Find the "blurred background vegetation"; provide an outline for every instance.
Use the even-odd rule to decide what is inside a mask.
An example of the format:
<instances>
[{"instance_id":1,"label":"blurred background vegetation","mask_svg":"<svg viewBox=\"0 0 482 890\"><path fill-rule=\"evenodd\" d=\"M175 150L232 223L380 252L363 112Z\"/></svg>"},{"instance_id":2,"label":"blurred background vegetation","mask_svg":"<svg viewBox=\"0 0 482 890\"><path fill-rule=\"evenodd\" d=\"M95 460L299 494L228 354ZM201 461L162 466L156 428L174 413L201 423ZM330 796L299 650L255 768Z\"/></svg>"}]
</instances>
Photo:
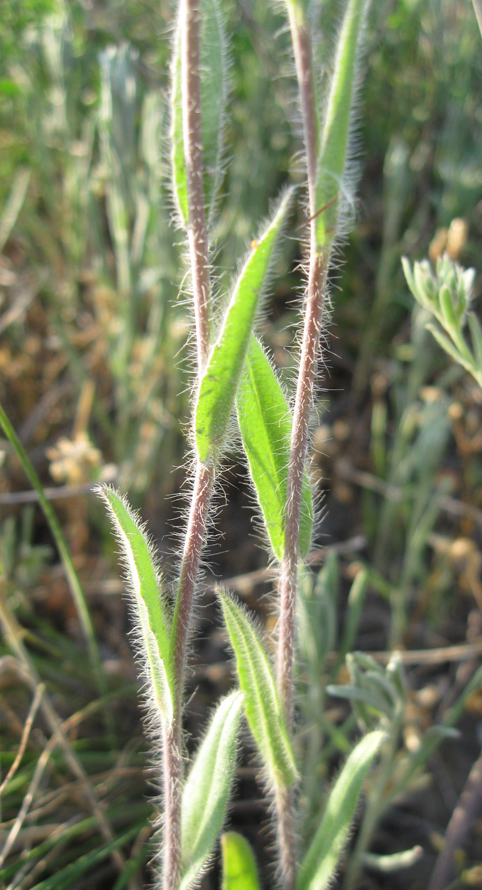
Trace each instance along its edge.
<instances>
[{"instance_id":1,"label":"blurred background vegetation","mask_svg":"<svg viewBox=\"0 0 482 890\"><path fill-rule=\"evenodd\" d=\"M102 665L100 682L92 666L57 547L10 439L0 441L1 619L0 700L0 885L10 888L137 888L146 884L153 813L146 796L157 778L149 769L137 702L138 685L127 638L129 625L107 520L89 488L98 480L113 481L142 510L172 576L189 447L185 437L190 401L190 311L186 300L183 246L171 218L168 123L171 5L163 0L1 0L0 43L0 402L57 512L85 598ZM351 662L351 676L332 650L357 648L375 654L375 665L385 665L393 647L403 652L388 678L396 684L390 706L371 709L389 723L394 740L383 788L362 826L355 870L345 876L345 888L425 887L441 838L480 745L482 698L476 690L461 700L482 652L482 478L481 391L466 373L450 361L425 329L427 317L408 292L399 258L437 258L445 249L465 266L475 266L479 294L482 233L482 44L470 0L376 0L371 14L355 163L361 176L353 211L353 227L332 282L332 306L314 428L313 474L323 499L313 564L328 546L331 556L315 586L307 579L305 607L314 611L326 636L311 641L309 621L301 625L300 720L317 721L302 750L316 780L303 790L306 813L316 817L327 775L350 744L355 721L338 697L318 693L320 677L361 689L381 669ZM220 298L282 184L302 181L293 85L282 15L271 4L240 0L223 4L232 41L232 89L227 126L227 167L214 234ZM209 566L269 621L267 558L253 534L249 496L234 448L217 519L225 537L212 547ZM290 382L295 358L290 346L299 314L302 207L300 203L263 322L264 334ZM223 637L217 628L208 575L193 663L189 729L196 734L215 698L231 681ZM253 839L262 820L250 758L242 763L232 822ZM324 0L318 13L320 72L330 56L340 3ZM431 729L442 724L457 701L460 738L423 747ZM363 609L346 637L346 602L363 567ZM482 855L480 834L459 861L460 881L472 879ZM390 874L381 856L419 845L405 871ZM216 866L203 887L217 887Z\"/></svg>"}]
</instances>

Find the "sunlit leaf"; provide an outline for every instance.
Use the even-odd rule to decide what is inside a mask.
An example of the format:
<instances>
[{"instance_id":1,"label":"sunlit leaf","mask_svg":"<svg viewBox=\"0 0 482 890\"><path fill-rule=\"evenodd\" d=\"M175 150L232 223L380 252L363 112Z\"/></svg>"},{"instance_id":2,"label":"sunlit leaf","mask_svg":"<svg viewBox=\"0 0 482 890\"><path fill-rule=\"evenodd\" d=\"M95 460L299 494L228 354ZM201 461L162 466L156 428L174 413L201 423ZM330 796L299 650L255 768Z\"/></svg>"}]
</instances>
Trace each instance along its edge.
<instances>
[{"instance_id":1,"label":"sunlit leaf","mask_svg":"<svg viewBox=\"0 0 482 890\"><path fill-rule=\"evenodd\" d=\"M230 597L218 590L230 641L235 653L238 675L241 688L245 696L245 708L247 719L270 777L275 785L289 787L296 779L296 769L290 744L283 719L272 673L267 657L257 634L242 608Z\"/></svg>"},{"instance_id":2,"label":"sunlit leaf","mask_svg":"<svg viewBox=\"0 0 482 890\"><path fill-rule=\"evenodd\" d=\"M283 558L284 544L284 516L286 504L288 467L292 426L292 416L281 386L265 353L255 337L251 337L236 400L238 418L243 444L257 496L273 551L279 560ZM305 470L303 482L299 540L300 555L306 556L311 543L313 520L312 493L308 476Z\"/></svg>"},{"instance_id":3,"label":"sunlit leaf","mask_svg":"<svg viewBox=\"0 0 482 890\"><path fill-rule=\"evenodd\" d=\"M292 191L290 190L284 196L273 219L260 239L253 243L253 249L240 275L225 314L220 332L212 351L200 385L195 415L196 444L199 458L203 463L216 458L223 446L250 337L259 303L268 275L275 247L286 217Z\"/></svg>"},{"instance_id":4,"label":"sunlit leaf","mask_svg":"<svg viewBox=\"0 0 482 890\"><path fill-rule=\"evenodd\" d=\"M139 517L132 511L125 498L109 487L99 486L97 490L107 504L117 537L121 545L126 569L127 583L133 598L139 641L143 649L146 660L145 666L150 680L150 687L154 693L156 704L164 720L171 722L173 714L173 703L174 681L172 675L170 644L170 629L171 619L167 600L162 589L162 581L153 550Z\"/></svg>"},{"instance_id":5,"label":"sunlit leaf","mask_svg":"<svg viewBox=\"0 0 482 890\"><path fill-rule=\"evenodd\" d=\"M241 835L235 832L229 832L222 835L221 839L223 870L222 890L261 890L255 858L252 850L246 839Z\"/></svg>"}]
</instances>

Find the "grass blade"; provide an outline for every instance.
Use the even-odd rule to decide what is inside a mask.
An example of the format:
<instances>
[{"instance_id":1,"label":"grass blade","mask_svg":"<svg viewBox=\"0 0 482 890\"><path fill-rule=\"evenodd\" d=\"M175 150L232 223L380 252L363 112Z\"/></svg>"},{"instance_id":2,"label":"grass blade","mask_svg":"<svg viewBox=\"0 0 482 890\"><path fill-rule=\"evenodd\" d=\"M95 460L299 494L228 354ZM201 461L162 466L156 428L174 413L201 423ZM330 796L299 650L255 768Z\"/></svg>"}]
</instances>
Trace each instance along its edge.
<instances>
[{"instance_id":1,"label":"grass blade","mask_svg":"<svg viewBox=\"0 0 482 890\"><path fill-rule=\"evenodd\" d=\"M359 51L363 36L368 0L349 0L339 37L336 51L334 69L330 89L317 166L316 183L316 206L319 214L317 218L316 229L318 249L330 249L336 234L343 192L343 183L347 161L353 100L356 92Z\"/></svg>"},{"instance_id":2,"label":"grass blade","mask_svg":"<svg viewBox=\"0 0 482 890\"><path fill-rule=\"evenodd\" d=\"M278 560L282 560L284 548L284 515L287 487L287 471L289 459L292 424L291 413L281 386L262 347L255 337L251 337L236 402L240 430L252 478L272 548ZM313 520L312 494L308 475L305 471L303 484L299 544L301 556L306 556L311 543Z\"/></svg>"},{"instance_id":3,"label":"grass blade","mask_svg":"<svg viewBox=\"0 0 482 890\"><path fill-rule=\"evenodd\" d=\"M258 875L258 870L253 852L249 844L243 836L235 832L229 832L222 835L221 842L222 847L223 873L222 890L261 890Z\"/></svg>"},{"instance_id":4,"label":"grass blade","mask_svg":"<svg viewBox=\"0 0 482 890\"><path fill-rule=\"evenodd\" d=\"M146 659L145 665L150 681L148 688L153 690L156 705L164 720L168 723L172 722L174 682L172 674L170 643L170 631L171 619L167 602L162 590L162 581L151 544L139 519L132 510L125 499L111 488L99 486L97 490L107 505L117 537L121 545L126 569L128 585L133 599L139 641Z\"/></svg>"},{"instance_id":5,"label":"grass blade","mask_svg":"<svg viewBox=\"0 0 482 890\"><path fill-rule=\"evenodd\" d=\"M239 277L223 320L221 331L214 346L205 372L201 381L195 415L196 444L200 461L204 463L217 458L224 442L247 349L262 291L265 286L275 247L287 214L292 190L288 190L282 200L277 212L261 238L255 245Z\"/></svg>"},{"instance_id":6,"label":"grass blade","mask_svg":"<svg viewBox=\"0 0 482 890\"><path fill-rule=\"evenodd\" d=\"M239 692L235 692L224 699L218 706L204 740L197 753L186 782L183 793L181 821L181 850L183 868L180 890L187 890L198 877L211 854L224 821L235 768L237 733L243 706L243 695Z\"/></svg>"},{"instance_id":7,"label":"grass blade","mask_svg":"<svg viewBox=\"0 0 482 890\"><path fill-rule=\"evenodd\" d=\"M102 693L106 692L105 678L89 610L78 575L73 563L70 552L64 537L56 514L50 502L45 496L41 482L1 404L0 407L0 423L21 464L26 475L38 495L39 503L50 528L62 561L67 580L83 632L86 639L92 663L97 679L99 688Z\"/></svg>"},{"instance_id":8,"label":"grass blade","mask_svg":"<svg viewBox=\"0 0 482 890\"><path fill-rule=\"evenodd\" d=\"M240 685L245 697L245 710L248 721L271 780L279 787L288 787L296 780L296 769L290 743L284 723L269 662L256 632L241 607L230 597L218 590L229 637L235 654Z\"/></svg>"},{"instance_id":9,"label":"grass blade","mask_svg":"<svg viewBox=\"0 0 482 890\"><path fill-rule=\"evenodd\" d=\"M334 875L354 817L365 777L385 737L384 733L376 731L364 737L349 756L331 793L319 827L302 863L296 890L325 890Z\"/></svg>"}]
</instances>

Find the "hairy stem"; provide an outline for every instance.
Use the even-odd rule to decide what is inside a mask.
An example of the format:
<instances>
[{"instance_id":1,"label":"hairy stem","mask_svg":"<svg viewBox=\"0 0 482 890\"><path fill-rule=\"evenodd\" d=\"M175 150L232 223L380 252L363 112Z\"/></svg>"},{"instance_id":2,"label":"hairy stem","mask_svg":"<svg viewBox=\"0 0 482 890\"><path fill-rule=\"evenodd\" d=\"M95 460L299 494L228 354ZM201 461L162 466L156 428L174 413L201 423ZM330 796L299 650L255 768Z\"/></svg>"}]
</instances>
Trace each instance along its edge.
<instances>
[{"instance_id":1,"label":"hairy stem","mask_svg":"<svg viewBox=\"0 0 482 890\"><path fill-rule=\"evenodd\" d=\"M293 671L295 644L295 611L297 587L299 530L303 476L309 435L309 420L312 407L326 280L326 263L317 250L316 231L316 200L317 122L309 35L303 22L299 18L299 10L288 3L288 9L300 96L307 164L310 217L310 253L306 307L292 433L288 473L285 524L285 545L280 578L280 612L277 669L278 692L288 727L293 727ZM293 794L287 792L282 800L277 800L281 860L285 890L294 890L296 853L293 813Z\"/></svg>"},{"instance_id":2,"label":"hairy stem","mask_svg":"<svg viewBox=\"0 0 482 890\"><path fill-rule=\"evenodd\" d=\"M177 726L179 721L175 717L172 726L163 726L163 788L164 820L163 829L164 833L163 854L163 890L173 890L177 887L180 874L180 819L182 763L182 755L179 743Z\"/></svg>"},{"instance_id":3,"label":"hairy stem","mask_svg":"<svg viewBox=\"0 0 482 890\"><path fill-rule=\"evenodd\" d=\"M182 711L185 665L196 583L207 526L209 509L215 474L215 466L207 466L197 462L189 516L182 558L174 612L171 643L174 654L174 674L176 681L173 723L164 733L164 797L165 819L163 878L163 890L175 890L180 876L180 830L182 779ZM199 382L209 354L211 319L211 290L203 176L200 57L201 6L199 0L184 0L181 4L182 102L183 107L184 155L186 169L189 217L188 226L188 238L195 322L198 376Z\"/></svg>"},{"instance_id":4,"label":"hairy stem","mask_svg":"<svg viewBox=\"0 0 482 890\"><path fill-rule=\"evenodd\" d=\"M190 511L181 565L172 631L172 650L174 654L174 674L177 680L176 698L177 700L176 713L180 710L182 699L182 680L184 673L186 654L193 602L203 543L205 538L211 497L216 472L212 466L198 463L195 477Z\"/></svg>"},{"instance_id":5,"label":"hairy stem","mask_svg":"<svg viewBox=\"0 0 482 890\"><path fill-rule=\"evenodd\" d=\"M278 818L277 832L278 834L278 845L281 852L281 860L283 879L283 887L287 890L292 890L296 885L296 846L294 842L295 836L293 791L289 788L276 789L275 799Z\"/></svg>"}]
</instances>

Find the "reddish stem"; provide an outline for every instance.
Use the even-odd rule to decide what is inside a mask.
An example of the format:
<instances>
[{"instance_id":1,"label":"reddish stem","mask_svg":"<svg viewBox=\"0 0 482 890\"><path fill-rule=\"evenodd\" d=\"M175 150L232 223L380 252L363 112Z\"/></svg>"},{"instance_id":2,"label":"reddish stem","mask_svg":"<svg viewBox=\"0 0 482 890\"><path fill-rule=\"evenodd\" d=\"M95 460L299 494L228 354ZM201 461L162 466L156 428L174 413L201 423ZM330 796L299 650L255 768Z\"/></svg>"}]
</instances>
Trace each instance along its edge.
<instances>
[{"instance_id":1,"label":"reddish stem","mask_svg":"<svg viewBox=\"0 0 482 890\"><path fill-rule=\"evenodd\" d=\"M293 670L295 650L295 612L297 588L299 535L302 488L309 433L309 421L312 408L326 283L326 259L318 252L316 234L316 174L318 139L318 125L312 67L310 40L304 24L299 21L293 7L289 3L288 8L302 114L307 165L310 227L310 255L304 325L292 431L288 471L285 522L285 543L280 578L280 610L277 667L277 684L281 704L289 731L293 724ZM293 792L287 790L277 796L278 831L284 884L284 890L295 890L296 854L293 807Z\"/></svg>"},{"instance_id":2,"label":"reddish stem","mask_svg":"<svg viewBox=\"0 0 482 890\"><path fill-rule=\"evenodd\" d=\"M172 628L171 645L174 656L174 675L176 684L173 723L164 730L164 835L163 890L176 890L180 875L180 828L182 781L182 713L185 666L196 584L208 520L209 508L215 475L215 467L203 465L197 462L191 504L181 565ZM200 33L201 9L199 0L183 0L181 7L182 96L184 135L184 159L186 168L189 218L187 231L189 247L196 335L198 381L207 362L209 351L211 320L211 291L203 177L200 59Z\"/></svg>"}]
</instances>

